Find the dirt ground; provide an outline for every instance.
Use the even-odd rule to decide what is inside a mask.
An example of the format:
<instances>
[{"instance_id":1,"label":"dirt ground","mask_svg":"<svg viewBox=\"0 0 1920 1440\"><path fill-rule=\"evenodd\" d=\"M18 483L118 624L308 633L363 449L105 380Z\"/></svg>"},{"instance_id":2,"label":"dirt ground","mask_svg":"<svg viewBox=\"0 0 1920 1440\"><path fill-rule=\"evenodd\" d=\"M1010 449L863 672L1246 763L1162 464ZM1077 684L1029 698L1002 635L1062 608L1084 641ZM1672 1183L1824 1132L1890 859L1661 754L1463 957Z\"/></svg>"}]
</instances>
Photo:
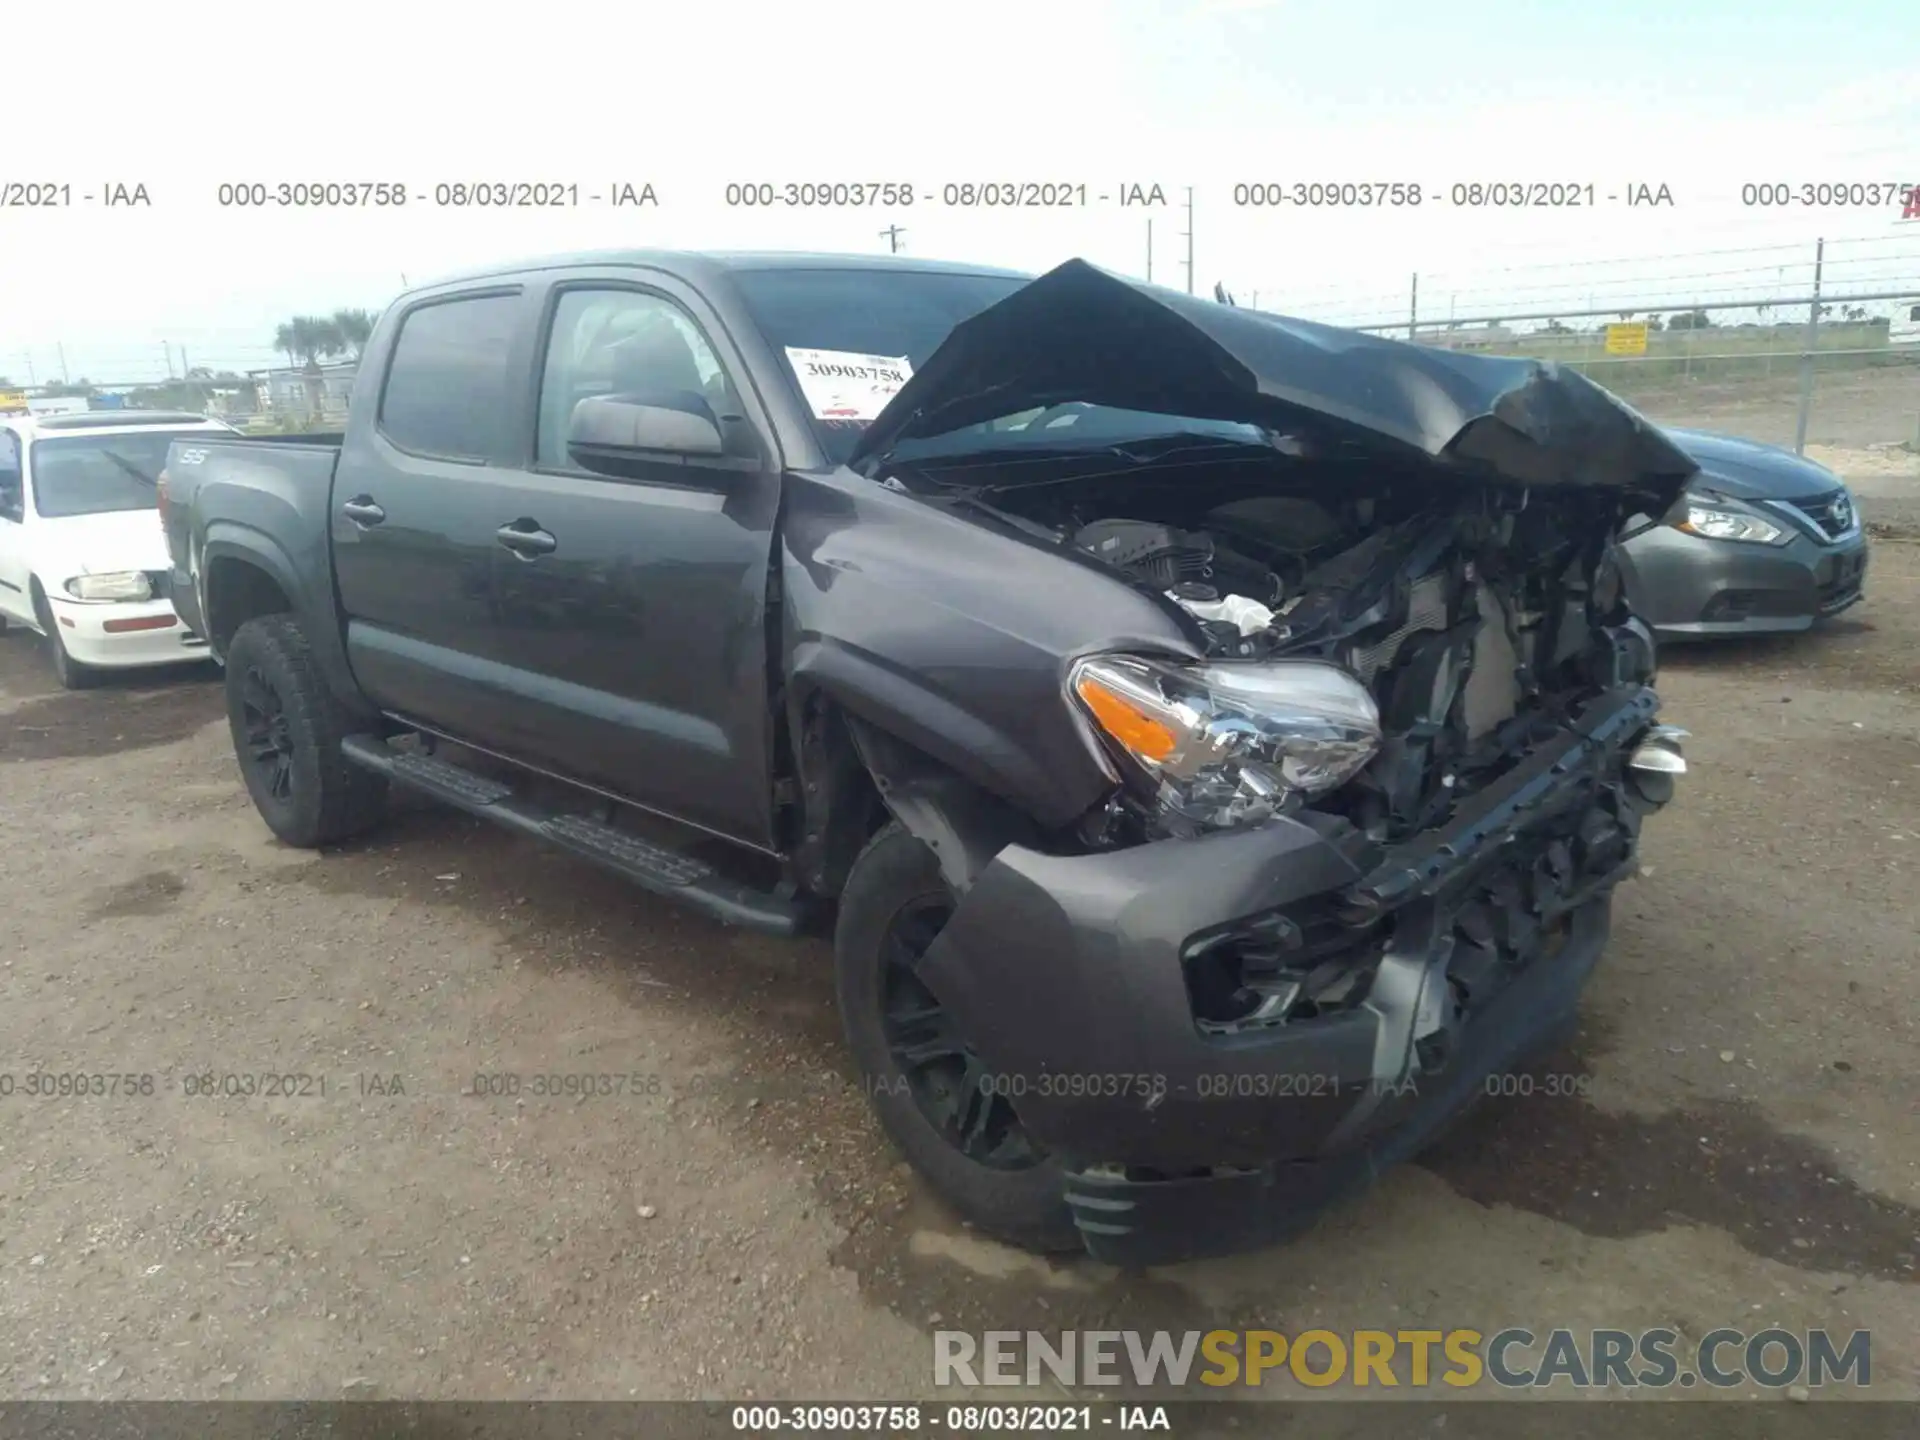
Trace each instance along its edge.
<instances>
[{"instance_id":1,"label":"dirt ground","mask_svg":"<svg viewBox=\"0 0 1920 1440\"><path fill-rule=\"evenodd\" d=\"M1777 374L1697 381L1668 379L1636 384L1630 362L1604 368L1595 378L1662 423L1723 431L1770 443L1792 446L1795 437L1801 384L1795 359L1783 356ZM1807 442L1811 445L1865 449L1920 441L1920 365L1816 371L1808 416Z\"/></svg>"},{"instance_id":2,"label":"dirt ground","mask_svg":"<svg viewBox=\"0 0 1920 1440\"><path fill-rule=\"evenodd\" d=\"M1298 1242L1249 1257L1134 1274L1019 1256L962 1230L902 1172L868 1118L838 1041L825 947L734 935L571 861L452 813L410 804L372 841L318 856L274 844L238 784L215 683L201 672L59 694L29 636L0 636L0 814L8 839L0 995L0 1071L130 1075L116 1096L0 1098L0 1397L931 1398L931 1329L1505 1326L1872 1329L1875 1396L1920 1398L1920 1066L1913 981L1920 845L1920 545L1880 543L1865 605L1821 633L1786 642L1674 652L1662 677L1668 718L1695 732L1682 798L1649 828L1644 875L1620 892L1615 937L1572 1047L1540 1068L1593 1077L1588 1097L1491 1100L1428 1162L1402 1168ZM639 1076L622 1098L474 1098L474 1076L508 1071ZM311 1076L277 1098L187 1095L191 1076Z\"/></svg>"}]
</instances>

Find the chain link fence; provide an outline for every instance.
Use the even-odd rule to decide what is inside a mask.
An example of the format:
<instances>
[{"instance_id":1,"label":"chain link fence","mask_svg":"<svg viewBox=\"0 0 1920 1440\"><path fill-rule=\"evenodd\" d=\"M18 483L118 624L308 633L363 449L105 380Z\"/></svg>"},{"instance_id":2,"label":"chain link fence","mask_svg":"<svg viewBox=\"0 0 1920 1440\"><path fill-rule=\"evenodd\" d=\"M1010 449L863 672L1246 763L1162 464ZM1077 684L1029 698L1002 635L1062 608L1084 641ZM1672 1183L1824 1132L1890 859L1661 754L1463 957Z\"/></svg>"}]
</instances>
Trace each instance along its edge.
<instances>
[{"instance_id":1,"label":"chain link fence","mask_svg":"<svg viewBox=\"0 0 1920 1440\"><path fill-rule=\"evenodd\" d=\"M1500 286L1508 303L1484 307L1491 283L1469 279L1465 293L1445 276L1411 277L1405 319L1355 326L1432 345L1556 361L1587 374L1660 422L1721 430L1802 451L1809 446L1865 450L1903 446L1920 451L1920 228L1883 236L1816 242L1796 254L1792 246L1679 258L1666 276L1564 273Z\"/></svg>"},{"instance_id":2,"label":"chain link fence","mask_svg":"<svg viewBox=\"0 0 1920 1440\"><path fill-rule=\"evenodd\" d=\"M1894 224L1882 235L1587 263L1516 264L1468 274L1413 273L1395 293L1357 294L1289 285L1266 290L1233 287L1236 303L1435 346L1556 361L1584 372L1660 422L1719 430L1799 450L1839 448L1855 452L1894 449L1920 460L1920 223Z\"/></svg>"}]
</instances>

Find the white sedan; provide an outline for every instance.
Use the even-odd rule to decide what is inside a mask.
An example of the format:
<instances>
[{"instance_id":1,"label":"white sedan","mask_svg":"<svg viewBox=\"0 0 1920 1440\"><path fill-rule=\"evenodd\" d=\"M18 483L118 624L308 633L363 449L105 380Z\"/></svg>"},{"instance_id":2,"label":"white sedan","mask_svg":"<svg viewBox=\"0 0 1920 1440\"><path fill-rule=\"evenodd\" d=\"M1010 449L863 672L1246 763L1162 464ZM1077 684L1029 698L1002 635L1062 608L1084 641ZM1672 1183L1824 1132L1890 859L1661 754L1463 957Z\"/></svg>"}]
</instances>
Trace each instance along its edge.
<instances>
[{"instance_id":1,"label":"white sedan","mask_svg":"<svg viewBox=\"0 0 1920 1440\"><path fill-rule=\"evenodd\" d=\"M103 411L60 416L0 418L0 627L20 625L43 636L58 678L67 689L85 686L99 670L176 663L206 656L206 641L181 625L168 598L170 563L157 506L156 483L172 439L199 434L236 434L220 422L185 413Z\"/></svg>"}]
</instances>

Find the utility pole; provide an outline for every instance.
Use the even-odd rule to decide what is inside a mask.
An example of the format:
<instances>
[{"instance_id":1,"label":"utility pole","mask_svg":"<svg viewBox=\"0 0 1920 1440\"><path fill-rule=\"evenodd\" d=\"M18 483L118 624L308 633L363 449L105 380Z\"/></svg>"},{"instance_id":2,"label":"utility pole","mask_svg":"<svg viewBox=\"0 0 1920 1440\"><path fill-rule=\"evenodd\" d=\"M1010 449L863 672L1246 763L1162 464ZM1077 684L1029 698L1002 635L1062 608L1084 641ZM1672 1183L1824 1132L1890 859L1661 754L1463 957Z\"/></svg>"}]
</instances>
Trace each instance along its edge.
<instances>
[{"instance_id":1,"label":"utility pole","mask_svg":"<svg viewBox=\"0 0 1920 1440\"><path fill-rule=\"evenodd\" d=\"M1417 337L1418 291L1418 277L1417 272L1413 272L1411 281L1408 338L1409 342L1415 341Z\"/></svg>"},{"instance_id":2,"label":"utility pole","mask_svg":"<svg viewBox=\"0 0 1920 1440\"><path fill-rule=\"evenodd\" d=\"M1150 216L1146 221L1146 272L1145 277L1148 283L1151 283L1153 275L1153 221Z\"/></svg>"},{"instance_id":3,"label":"utility pole","mask_svg":"<svg viewBox=\"0 0 1920 1440\"><path fill-rule=\"evenodd\" d=\"M899 237L906 232L898 224L893 224L878 233L889 240L890 253L898 253L900 248Z\"/></svg>"},{"instance_id":4,"label":"utility pole","mask_svg":"<svg viewBox=\"0 0 1920 1440\"><path fill-rule=\"evenodd\" d=\"M1186 242L1186 291L1190 296L1194 291L1193 218L1193 187L1187 186L1185 208L1186 214L1186 228L1184 235Z\"/></svg>"},{"instance_id":5,"label":"utility pole","mask_svg":"<svg viewBox=\"0 0 1920 1440\"><path fill-rule=\"evenodd\" d=\"M1803 456L1813 389L1813 354L1822 307L1821 300L1824 257L1824 237L1817 240L1813 288L1801 360L1800 390L1796 426L1795 453Z\"/></svg>"},{"instance_id":6,"label":"utility pole","mask_svg":"<svg viewBox=\"0 0 1920 1440\"><path fill-rule=\"evenodd\" d=\"M174 372L170 342L163 341L163 354L165 358L167 376L170 381L174 378Z\"/></svg>"},{"instance_id":7,"label":"utility pole","mask_svg":"<svg viewBox=\"0 0 1920 1440\"><path fill-rule=\"evenodd\" d=\"M62 375L63 384L70 383L70 376L67 369L67 363L65 359L63 342L57 342L56 348Z\"/></svg>"},{"instance_id":8,"label":"utility pole","mask_svg":"<svg viewBox=\"0 0 1920 1440\"><path fill-rule=\"evenodd\" d=\"M24 355L27 372L29 376L29 388L37 388L37 382L31 352L27 351Z\"/></svg>"}]
</instances>

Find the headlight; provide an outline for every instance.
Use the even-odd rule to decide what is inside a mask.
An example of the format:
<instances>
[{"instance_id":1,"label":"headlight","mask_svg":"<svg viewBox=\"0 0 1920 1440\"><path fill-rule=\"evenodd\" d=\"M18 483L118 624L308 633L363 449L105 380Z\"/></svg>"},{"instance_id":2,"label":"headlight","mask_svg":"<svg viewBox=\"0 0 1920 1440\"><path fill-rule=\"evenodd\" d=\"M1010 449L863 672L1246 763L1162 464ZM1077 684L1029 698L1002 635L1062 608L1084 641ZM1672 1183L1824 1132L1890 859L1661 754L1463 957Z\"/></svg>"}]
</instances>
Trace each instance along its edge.
<instances>
[{"instance_id":1,"label":"headlight","mask_svg":"<svg viewBox=\"0 0 1920 1440\"><path fill-rule=\"evenodd\" d=\"M149 578L145 573L139 571L81 575L68 580L64 587L73 598L88 601L144 601L152 598L153 590Z\"/></svg>"},{"instance_id":2,"label":"headlight","mask_svg":"<svg viewBox=\"0 0 1920 1440\"><path fill-rule=\"evenodd\" d=\"M1686 520L1678 522L1677 528L1689 533L1712 539L1768 544L1784 543L1789 537L1787 531L1755 515L1689 501Z\"/></svg>"},{"instance_id":3,"label":"headlight","mask_svg":"<svg viewBox=\"0 0 1920 1440\"><path fill-rule=\"evenodd\" d=\"M1382 738L1375 700L1356 678L1338 666L1313 660L1178 666L1132 657L1110 655L1078 661L1069 677L1069 690L1103 734L1137 764L1161 808L1205 827L1224 827L1266 818L1291 794L1310 796L1328 792L1354 776L1376 753Z\"/></svg>"}]
</instances>

